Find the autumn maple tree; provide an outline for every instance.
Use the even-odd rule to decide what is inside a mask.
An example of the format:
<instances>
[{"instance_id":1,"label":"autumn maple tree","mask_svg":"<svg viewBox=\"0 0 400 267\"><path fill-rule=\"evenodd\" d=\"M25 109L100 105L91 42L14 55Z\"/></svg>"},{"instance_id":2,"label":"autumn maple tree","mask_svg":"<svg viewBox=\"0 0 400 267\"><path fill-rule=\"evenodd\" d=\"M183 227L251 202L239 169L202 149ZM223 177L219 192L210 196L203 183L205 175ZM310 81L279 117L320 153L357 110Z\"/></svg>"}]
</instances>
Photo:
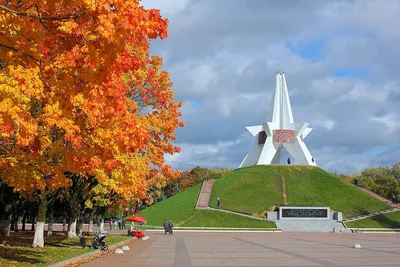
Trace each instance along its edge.
<instances>
[{"instance_id":1,"label":"autumn maple tree","mask_svg":"<svg viewBox=\"0 0 400 267\"><path fill-rule=\"evenodd\" d=\"M46 216L47 198L49 192L72 185L71 178L65 172L77 174L82 180L89 176L95 176L98 182L124 199L144 198L149 186L163 184L168 179L177 177L179 173L164 164L164 153L179 153L179 148L171 144L176 128L184 125L179 120L181 103L174 102L174 94L168 73L162 70L162 59L149 53L149 39L166 38L168 21L160 16L159 10L145 10L137 0L54 0L42 1L0 0L0 176L1 180L22 194L38 192L40 199L38 220L33 246L43 246L43 229Z\"/></svg>"}]
</instances>

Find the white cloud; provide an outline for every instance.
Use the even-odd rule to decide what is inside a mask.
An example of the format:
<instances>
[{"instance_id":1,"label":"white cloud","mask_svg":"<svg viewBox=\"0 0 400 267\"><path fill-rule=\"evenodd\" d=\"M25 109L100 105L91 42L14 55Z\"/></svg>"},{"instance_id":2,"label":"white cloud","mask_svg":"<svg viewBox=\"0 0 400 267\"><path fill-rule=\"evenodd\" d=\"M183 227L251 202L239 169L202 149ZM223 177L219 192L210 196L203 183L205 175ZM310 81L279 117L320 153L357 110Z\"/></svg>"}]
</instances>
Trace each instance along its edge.
<instances>
[{"instance_id":1,"label":"white cloud","mask_svg":"<svg viewBox=\"0 0 400 267\"><path fill-rule=\"evenodd\" d=\"M203 64L196 66L189 70L189 76L194 86L193 90L197 91L208 91L209 89L209 83L216 79L217 77L217 73L214 68L211 64Z\"/></svg>"},{"instance_id":2,"label":"white cloud","mask_svg":"<svg viewBox=\"0 0 400 267\"><path fill-rule=\"evenodd\" d=\"M333 129L335 127L336 123L335 121L328 119L326 120L321 120L323 121L316 120L318 121L313 121L313 123L321 125L327 129L329 131Z\"/></svg>"},{"instance_id":3,"label":"white cloud","mask_svg":"<svg viewBox=\"0 0 400 267\"><path fill-rule=\"evenodd\" d=\"M348 101L353 102L360 102L358 101L370 102L385 103L386 100L388 96L389 92L386 86L384 86L379 90L378 90L371 85L365 82L362 82L355 84L353 88L348 92L338 98L337 99L336 101L340 102L344 102Z\"/></svg>"},{"instance_id":4,"label":"white cloud","mask_svg":"<svg viewBox=\"0 0 400 267\"><path fill-rule=\"evenodd\" d=\"M159 9L161 13L162 16L169 17L173 16L177 13L185 9L185 8L189 2L189 0L141 0L141 5L145 7L147 9Z\"/></svg>"},{"instance_id":5,"label":"white cloud","mask_svg":"<svg viewBox=\"0 0 400 267\"><path fill-rule=\"evenodd\" d=\"M214 144L200 144L178 143L179 147L183 150L180 153L172 155L166 154L165 157L166 163L170 164L173 167L179 169L190 169L196 166L199 166L212 168L216 167L217 168L224 167L233 168L237 168L238 166L236 162L229 162L230 155L223 152L225 151L234 150L239 143L244 139L240 138L233 141L218 142Z\"/></svg>"},{"instance_id":6,"label":"white cloud","mask_svg":"<svg viewBox=\"0 0 400 267\"><path fill-rule=\"evenodd\" d=\"M311 122L315 128L307 138L307 145L320 167L331 171L356 172L366 167L383 164L394 164L398 158L396 150L388 150L382 158L370 153L372 148L382 146L400 146L400 135L395 135L400 129L400 95L399 91L400 53L398 49L400 38L396 25L400 25L399 8L400 2L396 0L374 1L363 0L345 1L339 0L331 1L317 0L291 1L195 0L191 1L143 0L145 7L159 7L162 13L170 20L169 35L167 40L152 42L152 51L166 59L165 69L170 72L177 100L183 100L185 105L182 111L186 127L177 131L177 143L183 148L181 153L169 158L182 163L205 167L237 167L250 148L252 140L244 126L255 125L266 120L270 103L269 99L275 87L275 73L283 70L286 74L295 121ZM310 60L303 56L313 54L316 49L322 56L316 60ZM305 47L295 52L288 48L289 43ZM335 77L336 70L342 70L348 77ZM311 46L316 39L320 46ZM200 102L201 108L191 106Z\"/></svg>"},{"instance_id":7,"label":"white cloud","mask_svg":"<svg viewBox=\"0 0 400 267\"><path fill-rule=\"evenodd\" d=\"M400 119L398 115L394 113L390 113L382 116L378 116L372 117L372 121L374 121L382 124L386 127L389 132L389 133L393 133L400 129Z\"/></svg>"}]
</instances>

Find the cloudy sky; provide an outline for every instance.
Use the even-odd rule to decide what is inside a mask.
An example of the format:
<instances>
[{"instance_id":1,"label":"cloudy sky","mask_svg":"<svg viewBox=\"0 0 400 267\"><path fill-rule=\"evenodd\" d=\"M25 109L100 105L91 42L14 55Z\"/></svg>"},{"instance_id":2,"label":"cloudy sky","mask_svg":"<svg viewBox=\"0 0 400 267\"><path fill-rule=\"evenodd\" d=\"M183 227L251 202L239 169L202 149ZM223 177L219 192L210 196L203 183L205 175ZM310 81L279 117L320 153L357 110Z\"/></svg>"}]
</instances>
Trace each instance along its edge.
<instances>
[{"instance_id":1,"label":"cloudy sky","mask_svg":"<svg viewBox=\"0 0 400 267\"><path fill-rule=\"evenodd\" d=\"M253 144L253 138L244 126L258 125L267 119L271 95L275 87L275 72L285 71L295 122L309 122L313 130L305 140L318 165L325 170L343 173L356 173L367 167L382 165L392 165L400 160L400 2L396 0L350 0L346 1L306 0L141 0L145 8L159 8L163 16L169 19L169 37L165 40L152 42L152 52L163 57L166 70L170 72L177 99L184 103L182 110L185 127L176 131L177 143L182 149L182 153L166 157L172 166L181 170L189 169L194 166L237 168Z\"/></svg>"}]
</instances>

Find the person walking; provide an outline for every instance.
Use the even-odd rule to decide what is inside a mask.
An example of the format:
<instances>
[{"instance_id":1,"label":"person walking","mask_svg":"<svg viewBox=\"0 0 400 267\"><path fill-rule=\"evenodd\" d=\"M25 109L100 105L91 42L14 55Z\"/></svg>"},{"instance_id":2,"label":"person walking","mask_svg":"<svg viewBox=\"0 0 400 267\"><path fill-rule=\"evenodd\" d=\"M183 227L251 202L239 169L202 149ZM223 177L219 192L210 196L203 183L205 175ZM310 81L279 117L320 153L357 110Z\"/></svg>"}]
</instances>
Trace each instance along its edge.
<instances>
[{"instance_id":1,"label":"person walking","mask_svg":"<svg viewBox=\"0 0 400 267\"><path fill-rule=\"evenodd\" d=\"M165 231L165 236L169 231L169 224L167 220L165 219L164 223L163 224L164 229Z\"/></svg>"},{"instance_id":2,"label":"person walking","mask_svg":"<svg viewBox=\"0 0 400 267\"><path fill-rule=\"evenodd\" d=\"M109 229L112 230L112 218L110 218L109 221Z\"/></svg>"},{"instance_id":3,"label":"person walking","mask_svg":"<svg viewBox=\"0 0 400 267\"><path fill-rule=\"evenodd\" d=\"M291 161L289 157L287 160L288 165L292 164L291 163Z\"/></svg>"},{"instance_id":4,"label":"person walking","mask_svg":"<svg viewBox=\"0 0 400 267\"><path fill-rule=\"evenodd\" d=\"M172 236L173 232L173 228L174 226L171 220L170 220L168 224L169 230L169 232Z\"/></svg>"},{"instance_id":5,"label":"person walking","mask_svg":"<svg viewBox=\"0 0 400 267\"><path fill-rule=\"evenodd\" d=\"M217 200L217 208L220 208L221 204L220 199L219 197Z\"/></svg>"}]
</instances>

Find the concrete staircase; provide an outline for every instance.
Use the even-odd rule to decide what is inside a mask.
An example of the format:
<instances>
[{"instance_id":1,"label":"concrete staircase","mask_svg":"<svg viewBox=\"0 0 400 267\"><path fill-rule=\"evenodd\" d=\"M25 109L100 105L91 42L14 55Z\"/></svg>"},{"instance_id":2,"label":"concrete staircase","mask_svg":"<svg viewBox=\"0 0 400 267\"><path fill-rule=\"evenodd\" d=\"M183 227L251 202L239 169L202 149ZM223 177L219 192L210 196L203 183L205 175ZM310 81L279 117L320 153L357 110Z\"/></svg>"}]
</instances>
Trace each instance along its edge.
<instances>
[{"instance_id":1,"label":"concrete staircase","mask_svg":"<svg viewBox=\"0 0 400 267\"><path fill-rule=\"evenodd\" d=\"M196 207L196 209L207 209L213 184L213 180L204 180L203 183L197 202Z\"/></svg>"},{"instance_id":2,"label":"concrete staircase","mask_svg":"<svg viewBox=\"0 0 400 267\"><path fill-rule=\"evenodd\" d=\"M336 232L350 232L350 230L346 229L343 224L334 220L314 220L279 220L275 221L277 228L281 229L283 233L284 232L333 232L334 227Z\"/></svg>"}]
</instances>

